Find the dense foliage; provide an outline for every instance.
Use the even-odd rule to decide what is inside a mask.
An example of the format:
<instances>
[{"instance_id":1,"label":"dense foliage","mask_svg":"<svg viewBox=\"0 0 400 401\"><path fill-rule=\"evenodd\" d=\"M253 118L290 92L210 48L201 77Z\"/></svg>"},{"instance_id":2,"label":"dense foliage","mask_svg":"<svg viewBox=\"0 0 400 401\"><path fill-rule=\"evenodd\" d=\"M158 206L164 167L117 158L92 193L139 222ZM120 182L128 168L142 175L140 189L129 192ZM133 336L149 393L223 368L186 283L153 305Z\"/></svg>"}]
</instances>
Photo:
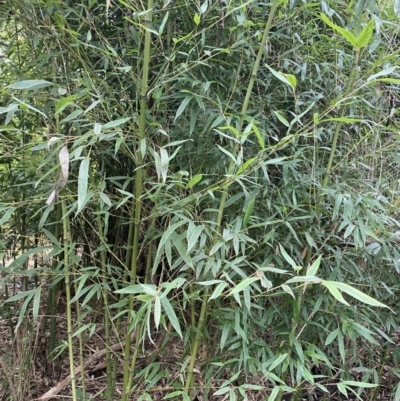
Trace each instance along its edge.
<instances>
[{"instance_id":1,"label":"dense foliage","mask_svg":"<svg viewBox=\"0 0 400 401\"><path fill-rule=\"evenodd\" d=\"M101 336L107 383L100 395L108 400L151 399L155 393L183 400L258 397L300 399L305 390L329 397L334 392L374 400L384 377L400 377L398 348L393 347L399 309L398 190L399 137L395 103L398 84L398 2L321 0L317 2L276 0L266 2L152 1L5 0L1 2L2 96L0 139L0 250L3 260L1 280L5 301L0 310L14 334L33 324L41 338L29 363L38 363L39 355L54 369L69 357L72 399L96 399L75 367L90 368L85 360L93 337ZM20 385L19 373L12 370L3 379L11 398L25 400L42 393ZM390 395L400 401L400 387L391 381ZM3 354L2 368L13 365L11 355ZM13 344L21 351L21 336L15 335Z\"/></svg>"}]
</instances>

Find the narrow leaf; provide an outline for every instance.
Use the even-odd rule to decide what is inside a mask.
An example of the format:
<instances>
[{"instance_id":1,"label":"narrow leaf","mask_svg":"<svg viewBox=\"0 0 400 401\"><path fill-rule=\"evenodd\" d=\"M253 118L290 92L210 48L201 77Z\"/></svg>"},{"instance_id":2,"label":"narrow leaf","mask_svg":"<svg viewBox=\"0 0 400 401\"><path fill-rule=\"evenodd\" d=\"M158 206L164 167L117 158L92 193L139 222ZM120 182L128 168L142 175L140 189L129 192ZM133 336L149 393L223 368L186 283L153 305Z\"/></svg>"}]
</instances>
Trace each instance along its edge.
<instances>
[{"instance_id":1,"label":"narrow leaf","mask_svg":"<svg viewBox=\"0 0 400 401\"><path fill-rule=\"evenodd\" d=\"M322 258L322 256L319 256L307 270L307 276L314 276L317 274Z\"/></svg>"},{"instance_id":2,"label":"narrow leaf","mask_svg":"<svg viewBox=\"0 0 400 401\"><path fill-rule=\"evenodd\" d=\"M338 282L331 282L335 287L348 294L362 302L373 306L381 307L390 308L386 305L365 294L357 289L347 284Z\"/></svg>"},{"instance_id":3,"label":"narrow leaf","mask_svg":"<svg viewBox=\"0 0 400 401\"><path fill-rule=\"evenodd\" d=\"M290 257L282 246L283 245L279 244L280 251L285 260L295 269L296 269L297 265L295 261Z\"/></svg>"},{"instance_id":4,"label":"narrow leaf","mask_svg":"<svg viewBox=\"0 0 400 401\"><path fill-rule=\"evenodd\" d=\"M86 158L84 159L83 159L80 165L78 179L78 208L77 213L80 213L84 204L85 199L87 194L88 182L89 174L90 158Z\"/></svg>"},{"instance_id":5,"label":"narrow leaf","mask_svg":"<svg viewBox=\"0 0 400 401\"><path fill-rule=\"evenodd\" d=\"M326 15L322 14L321 13L321 18L324 22L335 30L353 46L357 48L357 39L352 33L345 29L340 27L332 22Z\"/></svg>"},{"instance_id":6,"label":"narrow leaf","mask_svg":"<svg viewBox=\"0 0 400 401\"><path fill-rule=\"evenodd\" d=\"M202 174L198 174L194 176L193 176L186 185L185 188L188 189L192 188L194 186L199 182L202 180Z\"/></svg>"},{"instance_id":7,"label":"narrow leaf","mask_svg":"<svg viewBox=\"0 0 400 401\"><path fill-rule=\"evenodd\" d=\"M392 66L392 67L387 68L379 72L368 77L367 82L373 80L382 76L390 75L391 74L395 71L397 67L396 66Z\"/></svg>"},{"instance_id":8,"label":"narrow leaf","mask_svg":"<svg viewBox=\"0 0 400 401\"><path fill-rule=\"evenodd\" d=\"M252 283L260 280L258 277L248 277L242 281L232 289L229 293L229 295L234 295L232 294L238 293L242 291L246 288Z\"/></svg>"},{"instance_id":9,"label":"narrow leaf","mask_svg":"<svg viewBox=\"0 0 400 401\"><path fill-rule=\"evenodd\" d=\"M41 89L45 87L53 85L54 84L50 82L45 80L25 80L23 81L17 82L10 84L7 88L15 89L20 90L36 90Z\"/></svg>"},{"instance_id":10,"label":"narrow leaf","mask_svg":"<svg viewBox=\"0 0 400 401\"><path fill-rule=\"evenodd\" d=\"M365 26L360 34L357 38L357 48L360 49L366 46L370 42L373 32L373 27L374 21L370 19L370 22Z\"/></svg>"},{"instance_id":11,"label":"narrow leaf","mask_svg":"<svg viewBox=\"0 0 400 401\"><path fill-rule=\"evenodd\" d=\"M176 315L173 308L168 299L169 298L164 297L160 299L163 307L171 323L175 330L179 335L182 339L182 334L177 316Z\"/></svg>"},{"instance_id":12,"label":"narrow leaf","mask_svg":"<svg viewBox=\"0 0 400 401\"><path fill-rule=\"evenodd\" d=\"M345 300L338 289L331 283L333 282L323 280L322 283L338 301L348 306L350 305L345 301Z\"/></svg>"}]
</instances>

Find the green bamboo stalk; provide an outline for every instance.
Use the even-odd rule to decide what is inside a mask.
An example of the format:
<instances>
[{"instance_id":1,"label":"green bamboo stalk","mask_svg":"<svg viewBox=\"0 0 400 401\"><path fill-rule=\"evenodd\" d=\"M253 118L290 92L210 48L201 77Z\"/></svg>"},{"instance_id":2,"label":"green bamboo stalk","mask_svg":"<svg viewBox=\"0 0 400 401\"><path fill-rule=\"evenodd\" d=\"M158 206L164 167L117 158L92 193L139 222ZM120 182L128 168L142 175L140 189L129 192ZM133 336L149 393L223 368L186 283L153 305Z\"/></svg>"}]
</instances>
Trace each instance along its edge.
<instances>
[{"instance_id":1,"label":"green bamboo stalk","mask_svg":"<svg viewBox=\"0 0 400 401\"><path fill-rule=\"evenodd\" d=\"M112 383L111 394L115 394L115 388L117 380L118 370L118 359L116 356L113 361L112 372ZM131 244L133 239L134 225L134 214L133 215L129 227L127 244ZM121 334L122 324L122 315L120 314L117 319L116 326L116 333L119 339ZM131 261L132 251L131 247L128 247L125 257L125 266L129 266ZM127 282L128 276L126 269L124 269L123 282ZM119 299L121 302L125 294L120 294ZM122 305L117 312L122 312ZM134 207L132 205L132 212L134 211Z\"/></svg>"},{"instance_id":2,"label":"green bamboo stalk","mask_svg":"<svg viewBox=\"0 0 400 401\"><path fill-rule=\"evenodd\" d=\"M48 355L52 354L55 348L55 343L57 330L56 317L56 302L55 304L56 293L59 287L58 285L54 285L50 287L47 307L47 311L46 315L50 317L50 328L48 348ZM54 235L57 240L59 240L60 233L61 211L61 207L58 203L56 206L56 222L54 230ZM50 282L54 281L56 276L55 271L58 264L59 256L58 256L52 260L52 265L50 277ZM46 321L44 324L44 330L46 327Z\"/></svg>"},{"instance_id":3,"label":"green bamboo stalk","mask_svg":"<svg viewBox=\"0 0 400 401\"><path fill-rule=\"evenodd\" d=\"M72 331L72 317L71 304L70 277L68 251L68 246L71 242L71 236L69 220L67 212L67 207L65 198L61 202L62 213L63 217L63 231L64 253L64 268L65 278L66 298L67 320L67 328L68 346L69 354L70 370L72 393L72 400L77 401L76 380L74 362L73 348Z\"/></svg>"},{"instance_id":4,"label":"green bamboo stalk","mask_svg":"<svg viewBox=\"0 0 400 401\"><path fill-rule=\"evenodd\" d=\"M84 367L83 346L83 334L81 331L78 336L79 346L79 360L81 368L81 372L82 394L82 399L86 401L86 389L84 371ZM81 321L81 317L79 299L77 299L75 303L76 308L77 320L79 322ZM73 281L75 292L76 293L77 293L78 287L76 280ZM72 271L74 275L77 273L75 265L72 270Z\"/></svg>"},{"instance_id":5,"label":"green bamboo stalk","mask_svg":"<svg viewBox=\"0 0 400 401\"><path fill-rule=\"evenodd\" d=\"M131 388L133 379L136 369L136 363L138 355L139 348L142 330L143 324L142 322L139 322L137 329L137 334L135 344L135 348L131 363L130 374L129 376L128 387ZM153 261L152 255L153 241L150 241L146 264L146 268L144 284L148 284L150 280L150 273L152 266L152 259Z\"/></svg>"},{"instance_id":6,"label":"green bamboo stalk","mask_svg":"<svg viewBox=\"0 0 400 401\"><path fill-rule=\"evenodd\" d=\"M145 138L147 99L147 92L150 58L151 30L153 7L153 0L148 0L146 16L145 17L145 38L144 53L141 88L139 125L138 138L139 142ZM141 220L141 204L143 172L143 156L139 148L136 153L137 157L136 163L137 165L135 177L134 202L135 211L133 240L131 264L131 275L130 280L133 285L136 281L137 269L137 262L139 251L140 224ZM124 351L123 382L123 390L122 401L127 401L131 383L132 372L129 371L129 364L131 341L130 333L127 333ZM132 312L134 304L134 297L130 294L128 310ZM130 330L133 316L129 313L127 320L127 330Z\"/></svg>"},{"instance_id":7,"label":"green bamboo stalk","mask_svg":"<svg viewBox=\"0 0 400 401\"><path fill-rule=\"evenodd\" d=\"M106 400L113 401L115 395L110 391L114 388L113 381L111 359L111 355L110 324L110 319L108 307L109 303L107 287L108 278L108 274L106 262L106 255L104 247L102 247L100 253L102 276L102 278L104 285L102 288L102 292L104 301L104 320L105 334L106 356L106 363L107 385L107 391L105 392ZM103 227L100 214L97 214L97 223L99 236L101 241L104 242L104 234Z\"/></svg>"},{"instance_id":8,"label":"green bamboo stalk","mask_svg":"<svg viewBox=\"0 0 400 401\"><path fill-rule=\"evenodd\" d=\"M102 275L102 280L104 284L102 288L102 292L104 303L104 324L105 332L106 358L107 389L105 392L105 399L109 401L113 401L114 397L115 384L113 384L113 374L111 360L111 356L110 321L110 317L108 308L109 302L107 287L109 274L108 273L106 261L106 251L103 245L101 246L100 255L100 259ZM105 244L106 243L104 234L102 218L99 212L96 217L98 234L101 244ZM90 166L89 175L90 181L93 187L95 184L92 168ZM88 156L86 151L85 150L86 156Z\"/></svg>"},{"instance_id":9,"label":"green bamboo stalk","mask_svg":"<svg viewBox=\"0 0 400 401\"><path fill-rule=\"evenodd\" d=\"M257 75L260 62L262 57L265 52L265 48L274 16L278 6L279 0L273 0L269 16L264 31L257 56L255 61L249 83L244 101L242 106L241 117L238 131L241 132L243 126L244 118L247 112L248 106L252 93L252 89ZM201 335L206 320L208 299L209 299L208 289L206 288L202 296L202 302L200 314L197 326L197 331L192 349L192 353L189 365L187 378L185 385L184 392L188 395L194 379L194 368L197 357L197 353L201 342ZM221 225L228 192L227 188L223 188L224 190L222 194L216 220L219 230L215 235L213 241L217 240ZM228 173L233 173L236 164L231 159L228 169ZM236 143L232 153L235 159L238 152L238 146Z\"/></svg>"}]
</instances>

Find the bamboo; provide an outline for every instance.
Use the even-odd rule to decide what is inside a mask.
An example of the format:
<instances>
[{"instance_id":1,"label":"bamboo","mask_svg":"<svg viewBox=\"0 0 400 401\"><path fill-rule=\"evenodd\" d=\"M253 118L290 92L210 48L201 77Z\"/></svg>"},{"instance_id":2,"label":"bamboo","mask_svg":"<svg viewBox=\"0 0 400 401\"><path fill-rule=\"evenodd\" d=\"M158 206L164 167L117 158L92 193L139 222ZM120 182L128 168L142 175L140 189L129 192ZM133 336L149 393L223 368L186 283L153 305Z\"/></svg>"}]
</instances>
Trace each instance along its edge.
<instances>
[{"instance_id":1,"label":"bamboo","mask_svg":"<svg viewBox=\"0 0 400 401\"><path fill-rule=\"evenodd\" d=\"M259 66L262 56L265 52L265 48L274 16L278 5L279 0L274 0L272 4L270 12L264 31L260 46L253 68L246 94L242 107L240 123L238 131L241 132L243 126L244 118L247 112L249 102L252 94L252 90L258 71ZM206 288L202 296L202 302L195 340L193 345L184 392L188 395L194 379L194 368L201 339L201 335L206 320L208 299L209 299L208 289ZM227 188L223 188L224 190L222 194L216 220L219 231L221 228L221 224L228 194ZM234 172L235 164L231 159L228 169L228 173L231 174ZM236 143L232 153L235 159L238 152L238 146ZM215 242L220 231L215 234L213 242Z\"/></svg>"},{"instance_id":2,"label":"bamboo","mask_svg":"<svg viewBox=\"0 0 400 401\"><path fill-rule=\"evenodd\" d=\"M72 400L77 401L76 381L74 363L73 347L72 332L72 314L71 307L70 276L69 268L68 251L68 246L71 242L71 238L70 227L67 208L66 201L64 198L61 202L63 225L64 258L64 268L65 280L66 298L67 320L67 334L71 380L72 394Z\"/></svg>"},{"instance_id":3,"label":"bamboo","mask_svg":"<svg viewBox=\"0 0 400 401\"><path fill-rule=\"evenodd\" d=\"M144 54L142 76L140 102L140 110L138 140L139 142L145 138L147 101L147 93L149 69L150 57L151 30L153 7L153 0L148 0L146 16L145 17L145 37ZM130 281L133 285L136 281L137 269L137 262L139 251L139 244L141 213L141 204L143 172L143 156L139 148L136 150L137 159L136 162L137 166L135 175L134 202L135 211L133 240L131 264L131 273ZM130 337L128 333L124 351L123 382L123 390L122 401L127 401L130 390L130 386L132 381L133 373L129 368L130 349L131 345ZM134 297L130 294L129 301L128 311L133 310L134 302ZM127 320L127 330L131 330L132 316L129 312ZM139 331L137 336L140 337Z\"/></svg>"}]
</instances>

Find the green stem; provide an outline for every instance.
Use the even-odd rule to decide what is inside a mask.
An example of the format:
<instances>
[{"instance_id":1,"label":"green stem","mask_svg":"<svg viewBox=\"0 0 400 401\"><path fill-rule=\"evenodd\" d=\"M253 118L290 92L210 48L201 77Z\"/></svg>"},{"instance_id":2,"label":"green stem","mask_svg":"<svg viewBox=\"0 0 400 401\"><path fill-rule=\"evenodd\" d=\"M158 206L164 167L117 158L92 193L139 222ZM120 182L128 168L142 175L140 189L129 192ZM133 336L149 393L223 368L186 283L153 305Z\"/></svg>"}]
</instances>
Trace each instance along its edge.
<instances>
[{"instance_id":1,"label":"green stem","mask_svg":"<svg viewBox=\"0 0 400 401\"><path fill-rule=\"evenodd\" d=\"M340 130L343 124L343 122L339 119L336 123L334 134L332 142L330 154L326 169L326 172L322 186L322 195L328 184L333 162L334 157L336 150L337 142ZM360 55L360 50L356 48L354 57L354 61L345 92L343 97L346 98L349 94L353 88L354 83ZM346 105L342 105L340 108L339 117L343 117L346 110Z\"/></svg>"},{"instance_id":2,"label":"green stem","mask_svg":"<svg viewBox=\"0 0 400 401\"><path fill-rule=\"evenodd\" d=\"M146 23L143 68L142 77L140 103L139 129L138 134L139 144L137 152L137 167L135 177L135 190L134 197L135 201L134 205L135 209L134 224L133 242L131 264L131 274L130 281L132 285L136 282L137 268L137 263L139 251L140 221L141 223L141 204L143 172L143 156L140 150L140 142L145 139L147 101L147 93L150 57L151 31L153 7L153 0L148 0L146 16ZM122 401L127 401L130 389L132 373L129 368L129 363L131 343L131 337L129 332L126 337L124 352L123 381L123 390ZM128 310L132 312L134 305L134 297L130 294ZM132 315L130 312L127 319L127 326L129 331L132 323Z\"/></svg>"},{"instance_id":3,"label":"green stem","mask_svg":"<svg viewBox=\"0 0 400 401\"><path fill-rule=\"evenodd\" d=\"M274 0L272 4L268 19L266 24L258 53L255 61L244 101L242 106L241 117L239 127L239 132L241 132L243 126L244 118L247 112L248 106L252 93L252 89L257 75L260 62L262 57L265 52L265 46L267 41L274 16L278 6L279 0ZM202 302L199 320L197 324L197 330L192 349L192 353L188 370L188 374L185 385L184 391L187 395L192 386L194 375L193 371L197 357L197 354L201 340L203 328L206 320L209 294L207 289L205 289L202 298ZM214 237L213 242L215 242L221 229L221 225L227 197L228 195L227 185L223 189L217 215L216 223L219 230ZM231 160L228 169L228 173L232 174L236 165L233 160ZM235 143L232 154L236 158L238 151L238 145Z\"/></svg>"},{"instance_id":4,"label":"green stem","mask_svg":"<svg viewBox=\"0 0 400 401\"><path fill-rule=\"evenodd\" d=\"M67 209L66 201L65 199L61 201L63 220L63 231L64 253L64 265L65 279L66 297L67 319L67 330L68 344L69 356L70 370L72 393L72 397L73 401L77 401L76 381L74 363L73 347L72 332L72 319L71 302L70 281L69 262L68 258L69 252L68 246L71 242L71 236L70 227Z\"/></svg>"}]
</instances>

